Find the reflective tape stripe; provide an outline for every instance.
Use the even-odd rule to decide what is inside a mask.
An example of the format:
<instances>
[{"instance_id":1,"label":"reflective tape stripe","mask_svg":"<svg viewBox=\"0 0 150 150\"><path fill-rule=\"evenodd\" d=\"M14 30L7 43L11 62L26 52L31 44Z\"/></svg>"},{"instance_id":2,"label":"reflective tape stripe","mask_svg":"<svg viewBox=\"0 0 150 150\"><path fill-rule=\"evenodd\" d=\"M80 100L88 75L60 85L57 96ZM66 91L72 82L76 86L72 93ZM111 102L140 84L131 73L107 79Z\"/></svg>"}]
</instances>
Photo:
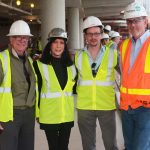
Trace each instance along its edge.
<instances>
[{"instance_id":1,"label":"reflective tape stripe","mask_svg":"<svg viewBox=\"0 0 150 150\"><path fill-rule=\"evenodd\" d=\"M7 87L9 88L6 88L0 87L0 93L7 93L11 92L11 88Z\"/></svg>"},{"instance_id":2,"label":"reflective tape stripe","mask_svg":"<svg viewBox=\"0 0 150 150\"><path fill-rule=\"evenodd\" d=\"M93 81L88 80L86 81L79 81L79 85L82 86L92 86L93 84L93 82L98 86L113 86L114 85L114 81L107 81L109 82L105 81Z\"/></svg>"},{"instance_id":3,"label":"reflective tape stripe","mask_svg":"<svg viewBox=\"0 0 150 150\"><path fill-rule=\"evenodd\" d=\"M127 89L126 88L121 86L120 89L121 92L123 93L127 93Z\"/></svg>"},{"instance_id":4,"label":"reflective tape stripe","mask_svg":"<svg viewBox=\"0 0 150 150\"><path fill-rule=\"evenodd\" d=\"M72 65L71 68L73 79L75 78L76 74L76 70L74 65Z\"/></svg>"},{"instance_id":5,"label":"reflective tape stripe","mask_svg":"<svg viewBox=\"0 0 150 150\"><path fill-rule=\"evenodd\" d=\"M83 51L81 49L79 52L78 50L75 56L75 64L78 70L78 76L79 76L82 66L82 53ZM82 80L82 76L80 76L80 80ZM78 79L77 83L77 85L79 81Z\"/></svg>"},{"instance_id":6,"label":"reflective tape stripe","mask_svg":"<svg viewBox=\"0 0 150 150\"><path fill-rule=\"evenodd\" d=\"M47 92L49 93L41 93L41 98L55 98L62 97L62 95L67 96L72 96L72 92L57 92L53 93Z\"/></svg>"},{"instance_id":7,"label":"reflective tape stripe","mask_svg":"<svg viewBox=\"0 0 150 150\"><path fill-rule=\"evenodd\" d=\"M8 76L6 76L8 68L8 61L7 56L8 58L7 53L9 51L6 50L2 52L1 53L1 54L3 58L1 59L3 59L2 64L3 62L3 67L4 77L3 82L6 82L6 77Z\"/></svg>"},{"instance_id":8,"label":"reflective tape stripe","mask_svg":"<svg viewBox=\"0 0 150 150\"><path fill-rule=\"evenodd\" d=\"M146 73L150 73L150 46L149 44L146 56L145 65L144 72Z\"/></svg>"},{"instance_id":9,"label":"reflective tape stripe","mask_svg":"<svg viewBox=\"0 0 150 150\"><path fill-rule=\"evenodd\" d=\"M105 82L100 81L96 81L96 85L99 86L114 86L114 81L106 81L108 82L104 81Z\"/></svg>"},{"instance_id":10,"label":"reflective tape stripe","mask_svg":"<svg viewBox=\"0 0 150 150\"><path fill-rule=\"evenodd\" d=\"M49 76L48 66L44 64L42 64L43 71L44 73L45 79L47 82L47 91L51 90L50 89L50 85Z\"/></svg>"},{"instance_id":11,"label":"reflective tape stripe","mask_svg":"<svg viewBox=\"0 0 150 150\"><path fill-rule=\"evenodd\" d=\"M111 76L112 71L113 67L112 69L114 62L114 49L109 49L109 53L108 64L108 72L107 76L106 81L109 81Z\"/></svg>"},{"instance_id":12,"label":"reflective tape stripe","mask_svg":"<svg viewBox=\"0 0 150 150\"><path fill-rule=\"evenodd\" d=\"M127 40L125 40L122 46L122 53L121 51L122 55L121 58L122 56L122 62L124 62L124 58L126 50L129 40L128 38Z\"/></svg>"},{"instance_id":13,"label":"reflective tape stripe","mask_svg":"<svg viewBox=\"0 0 150 150\"><path fill-rule=\"evenodd\" d=\"M121 87L120 89L122 93L128 94L126 93L130 94L141 95L150 95L150 89L128 89L124 87Z\"/></svg>"},{"instance_id":14,"label":"reflective tape stripe","mask_svg":"<svg viewBox=\"0 0 150 150\"><path fill-rule=\"evenodd\" d=\"M78 62L77 60L78 69L81 70L82 68L82 53L80 51L78 54Z\"/></svg>"},{"instance_id":15,"label":"reflective tape stripe","mask_svg":"<svg viewBox=\"0 0 150 150\"><path fill-rule=\"evenodd\" d=\"M143 95L150 95L150 89L128 89L128 93L130 94Z\"/></svg>"}]
</instances>

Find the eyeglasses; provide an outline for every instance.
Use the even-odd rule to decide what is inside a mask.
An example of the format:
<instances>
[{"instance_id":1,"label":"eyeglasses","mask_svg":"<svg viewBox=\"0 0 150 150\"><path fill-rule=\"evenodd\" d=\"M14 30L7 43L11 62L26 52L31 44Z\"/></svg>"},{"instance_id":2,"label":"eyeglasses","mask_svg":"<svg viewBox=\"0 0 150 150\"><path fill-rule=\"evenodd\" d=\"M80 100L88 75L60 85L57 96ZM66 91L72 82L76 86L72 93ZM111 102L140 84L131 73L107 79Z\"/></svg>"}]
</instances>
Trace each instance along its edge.
<instances>
[{"instance_id":1,"label":"eyeglasses","mask_svg":"<svg viewBox=\"0 0 150 150\"><path fill-rule=\"evenodd\" d=\"M14 36L12 37L19 41L24 40L25 41L29 41L30 37L28 36Z\"/></svg>"},{"instance_id":2,"label":"eyeglasses","mask_svg":"<svg viewBox=\"0 0 150 150\"><path fill-rule=\"evenodd\" d=\"M142 21L143 20L145 19L142 17L137 17L139 18L132 19L128 20L130 19L126 20L126 21L128 25L132 24L136 24Z\"/></svg>"},{"instance_id":3,"label":"eyeglasses","mask_svg":"<svg viewBox=\"0 0 150 150\"><path fill-rule=\"evenodd\" d=\"M96 36L94 37L99 37L101 33L86 33L87 36L91 37Z\"/></svg>"},{"instance_id":4,"label":"eyeglasses","mask_svg":"<svg viewBox=\"0 0 150 150\"><path fill-rule=\"evenodd\" d=\"M91 65L93 77L95 77L97 73L97 70L95 69L96 65L96 63L92 63L92 65Z\"/></svg>"}]
</instances>

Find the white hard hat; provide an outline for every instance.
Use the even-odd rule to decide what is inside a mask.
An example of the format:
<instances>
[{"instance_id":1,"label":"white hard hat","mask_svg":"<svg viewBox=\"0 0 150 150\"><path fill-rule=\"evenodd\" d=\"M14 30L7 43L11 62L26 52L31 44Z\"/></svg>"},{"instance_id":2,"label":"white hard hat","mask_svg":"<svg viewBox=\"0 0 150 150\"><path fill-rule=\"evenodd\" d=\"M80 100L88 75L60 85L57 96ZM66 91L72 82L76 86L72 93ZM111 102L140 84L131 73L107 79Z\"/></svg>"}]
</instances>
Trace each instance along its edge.
<instances>
[{"instance_id":1,"label":"white hard hat","mask_svg":"<svg viewBox=\"0 0 150 150\"><path fill-rule=\"evenodd\" d=\"M84 30L91 27L97 27L95 26L99 27L102 27L103 29L102 21L101 23L100 19L94 16L90 16L86 18L83 23L83 30Z\"/></svg>"},{"instance_id":2,"label":"white hard hat","mask_svg":"<svg viewBox=\"0 0 150 150\"><path fill-rule=\"evenodd\" d=\"M113 36L112 35L115 31L113 31L113 30L109 32L109 37Z\"/></svg>"},{"instance_id":3,"label":"white hard hat","mask_svg":"<svg viewBox=\"0 0 150 150\"><path fill-rule=\"evenodd\" d=\"M109 39L109 35L105 33L103 33L101 39Z\"/></svg>"},{"instance_id":4,"label":"white hard hat","mask_svg":"<svg viewBox=\"0 0 150 150\"><path fill-rule=\"evenodd\" d=\"M119 33L120 32L113 32L111 36L112 37L110 38L121 37Z\"/></svg>"},{"instance_id":5,"label":"white hard hat","mask_svg":"<svg viewBox=\"0 0 150 150\"><path fill-rule=\"evenodd\" d=\"M61 38L67 39L67 33L61 28L53 28L48 35L48 39L51 38L56 38L54 37L58 38L56 37Z\"/></svg>"},{"instance_id":6,"label":"white hard hat","mask_svg":"<svg viewBox=\"0 0 150 150\"><path fill-rule=\"evenodd\" d=\"M11 26L9 32L10 33L6 35L8 36L12 36L21 35L30 36L34 36L30 33L30 29L29 26L26 22L22 20L17 20L19 21L15 21Z\"/></svg>"},{"instance_id":7,"label":"white hard hat","mask_svg":"<svg viewBox=\"0 0 150 150\"><path fill-rule=\"evenodd\" d=\"M103 28L109 31L111 31L111 26L109 25L107 25Z\"/></svg>"},{"instance_id":8,"label":"white hard hat","mask_svg":"<svg viewBox=\"0 0 150 150\"><path fill-rule=\"evenodd\" d=\"M125 19L134 18L144 16L148 16L144 7L140 4L136 2L132 3L126 7L125 11L124 16Z\"/></svg>"}]
</instances>

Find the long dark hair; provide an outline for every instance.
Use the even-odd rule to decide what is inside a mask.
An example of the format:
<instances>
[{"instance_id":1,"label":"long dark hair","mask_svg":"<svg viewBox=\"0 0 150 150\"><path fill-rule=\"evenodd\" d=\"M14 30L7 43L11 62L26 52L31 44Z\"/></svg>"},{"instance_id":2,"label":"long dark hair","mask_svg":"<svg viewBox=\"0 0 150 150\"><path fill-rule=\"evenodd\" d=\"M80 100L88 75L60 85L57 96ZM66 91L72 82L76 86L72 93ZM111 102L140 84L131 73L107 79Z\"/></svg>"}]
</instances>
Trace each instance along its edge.
<instances>
[{"instance_id":1,"label":"long dark hair","mask_svg":"<svg viewBox=\"0 0 150 150\"><path fill-rule=\"evenodd\" d=\"M42 56L40 60L42 63L47 64L51 64L52 55L51 54L51 46L53 42L57 39L63 39L65 44L63 53L62 54L61 58L63 63L67 65L65 66L71 66L73 63L73 61L71 60L67 46L66 39L62 38L55 37L57 38L50 38L43 51Z\"/></svg>"}]
</instances>

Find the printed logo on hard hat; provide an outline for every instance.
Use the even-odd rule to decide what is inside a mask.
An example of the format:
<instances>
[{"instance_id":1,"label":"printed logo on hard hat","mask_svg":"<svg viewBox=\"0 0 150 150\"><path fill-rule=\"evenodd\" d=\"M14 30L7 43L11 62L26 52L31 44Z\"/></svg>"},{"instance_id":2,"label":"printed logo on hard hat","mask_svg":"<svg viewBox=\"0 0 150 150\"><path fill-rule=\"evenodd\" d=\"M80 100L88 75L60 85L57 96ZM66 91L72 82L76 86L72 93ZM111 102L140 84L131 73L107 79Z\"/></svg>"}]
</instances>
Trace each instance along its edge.
<instances>
[{"instance_id":1,"label":"printed logo on hard hat","mask_svg":"<svg viewBox=\"0 0 150 150\"><path fill-rule=\"evenodd\" d=\"M137 11L141 11L141 7L140 6L136 6L135 9Z\"/></svg>"},{"instance_id":2,"label":"printed logo on hard hat","mask_svg":"<svg viewBox=\"0 0 150 150\"><path fill-rule=\"evenodd\" d=\"M135 6L135 9L128 10L127 12L130 13L138 11L141 11L141 7L139 6Z\"/></svg>"}]
</instances>

